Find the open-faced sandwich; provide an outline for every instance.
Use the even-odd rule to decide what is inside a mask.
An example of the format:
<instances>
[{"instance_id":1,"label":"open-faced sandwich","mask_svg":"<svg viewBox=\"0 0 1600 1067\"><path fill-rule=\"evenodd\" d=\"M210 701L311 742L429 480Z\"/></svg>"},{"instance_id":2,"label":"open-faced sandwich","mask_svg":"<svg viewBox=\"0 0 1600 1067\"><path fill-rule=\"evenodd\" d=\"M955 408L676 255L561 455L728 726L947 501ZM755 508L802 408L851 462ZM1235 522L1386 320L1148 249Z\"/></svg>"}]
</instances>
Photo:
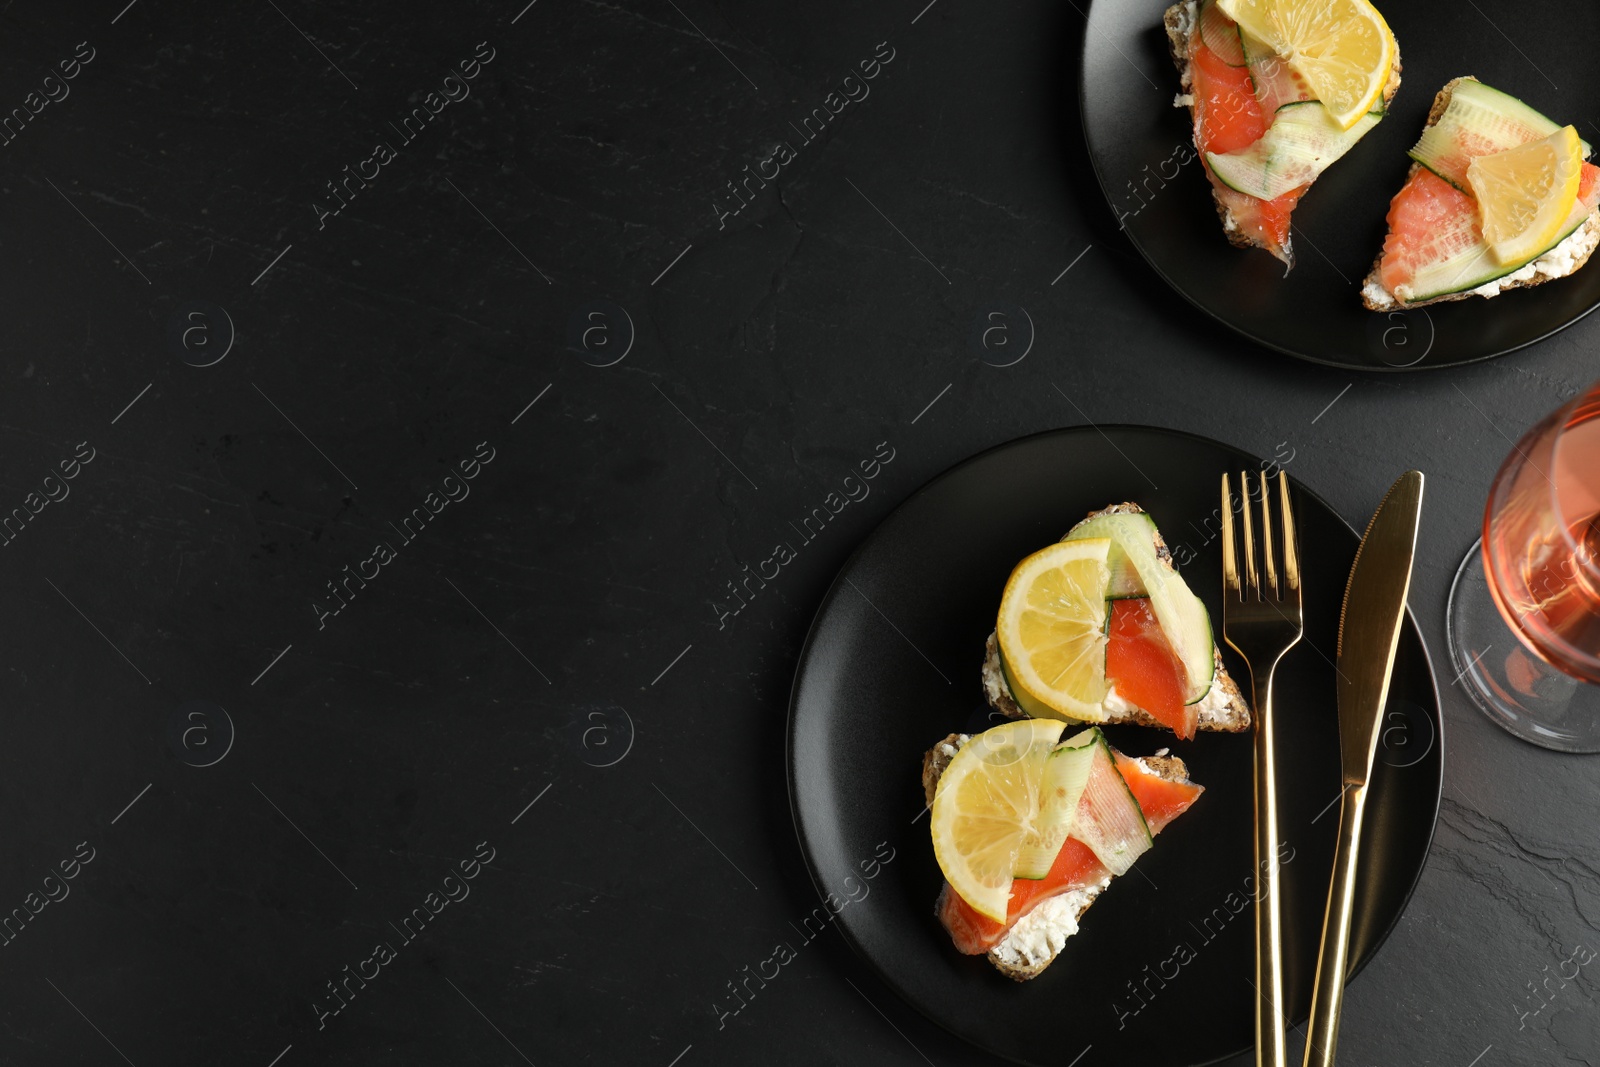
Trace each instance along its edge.
<instances>
[{"instance_id":1,"label":"open-faced sandwich","mask_svg":"<svg viewBox=\"0 0 1600 1067\"><path fill-rule=\"evenodd\" d=\"M1122 503L1092 513L1059 541L1018 563L1005 587L994 633L988 638L982 672L983 689L990 705L1011 717L1044 717L1091 723L1131 723L1168 728L1186 740L1198 730L1240 732L1252 725L1248 706L1217 652L1207 610L1182 579L1152 518L1135 503Z\"/></svg>"},{"instance_id":2,"label":"open-faced sandwich","mask_svg":"<svg viewBox=\"0 0 1600 1067\"><path fill-rule=\"evenodd\" d=\"M1414 161L1403 188L1392 198L1384 247L1360 294L1368 309L1383 311L1475 297L1493 297L1509 289L1537 285L1571 274L1586 263L1600 239L1600 169L1584 161L1591 151L1573 126L1561 126L1515 98L1467 76L1451 81L1438 93L1421 138L1409 154Z\"/></svg>"},{"instance_id":3,"label":"open-faced sandwich","mask_svg":"<svg viewBox=\"0 0 1600 1067\"><path fill-rule=\"evenodd\" d=\"M995 727L975 736L952 733L924 756L922 780L928 803L935 856L946 879L935 912L960 952L970 955L986 954L996 969L1019 982L1038 976L1060 953L1090 904L1152 845L1152 837L1195 802L1203 788L1189 781L1183 761L1168 755L1132 759L1113 749L1095 727L1061 740L1067 725L1059 720L1027 719Z\"/></svg>"},{"instance_id":4,"label":"open-faced sandwich","mask_svg":"<svg viewBox=\"0 0 1600 1067\"><path fill-rule=\"evenodd\" d=\"M1225 235L1237 247L1261 247L1293 268L1289 218L1296 204L1320 173L1351 149L1381 119L1400 82L1401 63L1396 41L1382 17L1367 0L1182 0L1165 11L1164 23L1182 88L1174 103L1191 109L1195 146L1203 159Z\"/></svg>"}]
</instances>

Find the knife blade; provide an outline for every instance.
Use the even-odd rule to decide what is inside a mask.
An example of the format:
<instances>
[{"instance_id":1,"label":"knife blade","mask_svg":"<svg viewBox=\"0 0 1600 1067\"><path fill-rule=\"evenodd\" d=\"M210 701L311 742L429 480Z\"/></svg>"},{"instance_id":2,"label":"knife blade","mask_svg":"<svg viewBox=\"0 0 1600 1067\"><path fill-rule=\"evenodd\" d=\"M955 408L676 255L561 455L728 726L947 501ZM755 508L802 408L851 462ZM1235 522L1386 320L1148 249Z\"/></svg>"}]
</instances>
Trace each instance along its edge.
<instances>
[{"instance_id":1,"label":"knife blade","mask_svg":"<svg viewBox=\"0 0 1600 1067\"><path fill-rule=\"evenodd\" d=\"M1372 516L1352 566L1341 611L1337 650L1337 691L1343 782L1363 786L1368 780L1383 718L1398 643L1403 624L1413 564L1424 482L1422 472L1408 471L1393 484Z\"/></svg>"},{"instance_id":2,"label":"knife blade","mask_svg":"<svg viewBox=\"0 0 1600 1067\"><path fill-rule=\"evenodd\" d=\"M1407 471L1391 487L1371 519L1352 566L1341 613L1337 653L1337 692L1343 781L1337 845L1325 914L1304 1057L1305 1067L1334 1067L1345 979L1348 973L1349 941L1368 783L1402 629L1412 572L1424 480L1420 471Z\"/></svg>"}]
</instances>

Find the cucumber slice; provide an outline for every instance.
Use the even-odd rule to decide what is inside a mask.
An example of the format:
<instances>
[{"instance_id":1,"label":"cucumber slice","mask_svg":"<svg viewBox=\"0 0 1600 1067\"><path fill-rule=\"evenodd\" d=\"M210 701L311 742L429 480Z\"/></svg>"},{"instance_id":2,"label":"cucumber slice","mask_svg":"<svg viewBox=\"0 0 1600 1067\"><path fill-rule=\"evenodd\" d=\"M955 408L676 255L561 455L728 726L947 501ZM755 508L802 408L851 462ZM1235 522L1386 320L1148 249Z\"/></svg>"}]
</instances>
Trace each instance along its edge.
<instances>
[{"instance_id":1,"label":"cucumber slice","mask_svg":"<svg viewBox=\"0 0 1600 1067\"><path fill-rule=\"evenodd\" d=\"M1465 171L1472 158L1505 150L1554 134L1561 126L1516 98L1473 79L1464 79L1457 82L1445 111L1433 125L1427 128L1409 154L1413 160L1470 195ZM1591 154L1591 146L1585 141L1583 148L1585 159Z\"/></svg>"},{"instance_id":2,"label":"cucumber slice","mask_svg":"<svg viewBox=\"0 0 1600 1067\"><path fill-rule=\"evenodd\" d=\"M1112 568L1106 595L1107 601L1136 598L1143 596L1142 590L1142 581L1136 571L1125 558L1121 562L1121 566Z\"/></svg>"},{"instance_id":3,"label":"cucumber slice","mask_svg":"<svg viewBox=\"0 0 1600 1067\"><path fill-rule=\"evenodd\" d=\"M1266 44L1241 29L1240 37L1253 87L1264 114L1274 114L1285 104L1315 99L1303 77L1293 70L1286 60L1272 51Z\"/></svg>"},{"instance_id":4,"label":"cucumber slice","mask_svg":"<svg viewBox=\"0 0 1600 1067\"><path fill-rule=\"evenodd\" d=\"M1080 743L1087 733L1093 757L1070 835L1083 842L1112 874L1119 876L1126 873L1140 856L1152 846L1153 838L1139 805L1116 766L1112 750L1100 730L1095 728L1068 740L1067 744Z\"/></svg>"},{"instance_id":5,"label":"cucumber slice","mask_svg":"<svg viewBox=\"0 0 1600 1067\"><path fill-rule=\"evenodd\" d=\"M1075 822L1082 795L1088 782L1098 747L1094 742L1092 730L1082 732L1053 749L1046 763L1040 790L1039 841L1037 845L1023 847L1014 865L1013 877L1034 880L1046 878Z\"/></svg>"},{"instance_id":6,"label":"cucumber slice","mask_svg":"<svg viewBox=\"0 0 1600 1067\"><path fill-rule=\"evenodd\" d=\"M1215 0L1204 0L1199 19L1200 34L1204 44L1226 64L1233 67L1246 66L1247 60L1241 37L1242 30L1221 11Z\"/></svg>"},{"instance_id":7,"label":"cucumber slice","mask_svg":"<svg viewBox=\"0 0 1600 1067\"><path fill-rule=\"evenodd\" d=\"M1215 666L1215 655L1211 623L1205 607L1171 565L1157 558L1154 543L1155 523L1147 513L1107 513L1082 521L1067 534L1068 541L1094 537L1111 538L1113 555L1118 552L1136 574L1138 589L1128 595L1149 597L1159 625L1184 666L1188 683L1185 704L1192 704L1202 699L1211 688Z\"/></svg>"},{"instance_id":8,"label":"cucumber slice","mask_svg":"<svg viewBox=\"0 0 1600 1067\"><path fill-rule=\"evenodd\" d=\"M1272 200L1308 183L1348 151L1384 116L1382 112L1368 112L1350 130L1342 130L1319 101L1301 101L1283 104L1277 111L1272 124L1261 138L1245 148L1226 154L1208 153L1206 159L1213 173L1227 186L1263 200Z\"/></svg>"},{"instance_id":9,"label":"cucumber slice","mask_svg":"<svg viewBox=\"0 0 1600 1067\"><path fill-rule=\"evenodd\" d=\"M1579 228L1590 217L1579 202L1567 224L1551 245L1526 261L1508 266L1499 263L1481 238L1476 216L1458 218L1434 231L1434 246L1444 252L1441 257L1414 270L1407 302L1416 302L1440 296L1469 291L1513 273L1557 246Z\"/></svg>"},{"instance_id":10,"label":"cucumber slice","mask_svg":"<svg viewBox=\"0 0 1600 1067\"><path fill-rule=\"evenodd\" d=\"M1106 600L1137 598L1146 596L1144 580L1124 549L1120 540L1113 538L1107 557L1107 565L1111 575L1106 594ZM1128 540L1153 544L1158 529L1148 513L1139 512L1120 516ZM1109 536L1104 534L1079 535L1076 528L1063 539L1076 539L1082 536ZM1110 614L1108 609L1107 624L1109 628Z\"/></svg>"}]
</instances>

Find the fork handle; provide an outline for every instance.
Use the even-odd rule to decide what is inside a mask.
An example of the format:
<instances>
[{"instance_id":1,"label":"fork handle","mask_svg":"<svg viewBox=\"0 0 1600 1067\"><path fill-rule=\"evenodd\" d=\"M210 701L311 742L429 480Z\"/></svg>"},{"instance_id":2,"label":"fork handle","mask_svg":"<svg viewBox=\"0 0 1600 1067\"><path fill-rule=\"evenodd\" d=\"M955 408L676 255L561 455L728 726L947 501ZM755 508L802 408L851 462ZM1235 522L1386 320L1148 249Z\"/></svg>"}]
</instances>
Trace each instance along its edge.
<instances>
[{"instance_id":1,"label":"fork handle","mask_svg":"<svg viewBox=\"0 0 1600 1067\"><path fill-rule=\"evenodd\" d=\"M1256 956L1255 965L1255 1042L1257 1067L1286 1067L1286 1043L1283 998L1282 928L1279 885L1279 838L1275 760L1275 722L1272 695L1276 661L1258 676L1252 669L1257 720L1254 737L1255 843L1256 870L1255 919Z\"/></svg>"},{"instance_id":2,"label":"fork handle","mask_svg":"<svg viewBox=\"0 0 1600 1067\"><path fill-rule=\"evenodd\" d=\"M1326 910L1313 995L1304 1063L1305 1067L1334 1067L1345 982L1348 972L1348 953L1361 831L1367 792L1366 784L1348 784L1341 798L1338 842Z\"/></svg>"}]
</instances>

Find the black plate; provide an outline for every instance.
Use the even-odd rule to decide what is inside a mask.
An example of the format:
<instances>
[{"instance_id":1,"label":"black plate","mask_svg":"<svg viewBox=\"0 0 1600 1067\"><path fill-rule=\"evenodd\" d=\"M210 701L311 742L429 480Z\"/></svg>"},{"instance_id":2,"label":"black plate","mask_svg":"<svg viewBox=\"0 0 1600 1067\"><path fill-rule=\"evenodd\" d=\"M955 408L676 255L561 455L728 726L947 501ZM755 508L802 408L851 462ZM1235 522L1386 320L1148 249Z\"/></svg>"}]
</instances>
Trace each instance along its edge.
<instances>
[{"instance_id":1,"label":"black plate","mask_svg":"<svg viewBox=\"0 0 1600 1067\"><path fill-rule=\"evenodd\" d=\"M1405 154L1419 136L1436 92L1453 77L1470 74L1519 98L1596 143L1600 133L1590 120L1600 91L1600 66L1593 62L1591 43L1600 33L1600 5L1578 0L1528 0L1515 6L1442 4L1434 0L1377 0L1397 38L1404 66L1403 81L1388 116L1345 157L1321 176L1294 212L1295 269L1284 278L1282 264L1263 251L1234 249L1225 242L1201 164L1194 157L1188 111L1171 106L1179 77L1167 51L1160 0L1098 0L1089 10L1082 70L1082 114L1089 150L1102 188L1131 240L1160 275L1193 304L1260 344L1315 362L1377 371L1444 367L1490 358L1530 344L1575 322L1600 304L1600 268L1531 289L1386 315L1365 310L1358 289L1382 246L1389 200L1400 187L1411 163Z\"/></svg>"},{"instance_id":2,"label":"black plate","mask_svg":"<svg viewBox=\"0 0 1600 1067\"><path fill-rule=\"evenodd\" d=\"M1220 624L1220 552L1216 538L1219 474L1262 466L1238 449L1190 435L1143 426L1057 430L1000 446L945 472L896 509L851 557L822 603L803 650L791 699L788 757L792 808L800 841L819 893L835 895L838 926L886 983L930 1018L977 1045L1022 1063L1066 1066L1092 1043L1093 1063L1202 1064L1239 1053L1253 1040L1253 930L1247 885L1254 869L1251 735L1206 734L1181 743L1168 733L1123 726L1109 731L1113 744L1136 756L1170 745L1207 791L1093 907L1059 959L1040 978L1019 985L1003 977L982 958L958 955L932 913L942 879L932 853L919 778L922 753L947 734L985 723L978 669L1004 581L1017 560L1052 541L1090 509L1136 499L1153 514L1186 575ZM1305 581L1306 639L1286 656L1278 674L1282 838L1294 850L1284 867L1287 999L1297 1023L1307 1015L1335 835L1340 781L1333 665L1339 605L1359 536L1322 501L1301 488L1296 495ZM1357 968L1369 960L1399 917L1423 869L1438 810L1443 771L1437 690L1420 633L1409 619L1401 638L1385 735L1368 810L1352 943ZM1227 648L1230 671L1248 677Z\"/></svg>"}]
</instances>

